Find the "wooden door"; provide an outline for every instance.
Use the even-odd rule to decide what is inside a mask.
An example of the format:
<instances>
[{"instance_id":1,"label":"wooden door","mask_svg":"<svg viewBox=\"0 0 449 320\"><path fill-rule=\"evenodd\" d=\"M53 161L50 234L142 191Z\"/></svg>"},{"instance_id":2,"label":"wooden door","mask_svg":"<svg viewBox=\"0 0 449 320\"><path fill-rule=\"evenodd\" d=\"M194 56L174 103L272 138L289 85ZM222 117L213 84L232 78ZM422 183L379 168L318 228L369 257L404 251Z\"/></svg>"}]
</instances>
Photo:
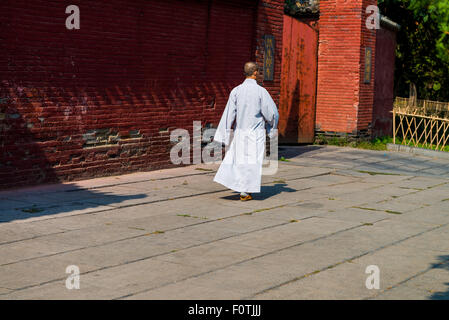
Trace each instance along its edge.
<instances>
[{"instance_id":1,"label":"wooden door","mask_svg":"<svg viewBox=\"0 0 449 320\"><path fill-rule=\"evenodd\" d=\"M280 115L279 124L279 142L284 143L310 143L314 142L315 128L316 92L317 78L318 23L316 19L306 19L300 20L284 14L282 70L279 111Z\"/></svg>"}]
</instances>

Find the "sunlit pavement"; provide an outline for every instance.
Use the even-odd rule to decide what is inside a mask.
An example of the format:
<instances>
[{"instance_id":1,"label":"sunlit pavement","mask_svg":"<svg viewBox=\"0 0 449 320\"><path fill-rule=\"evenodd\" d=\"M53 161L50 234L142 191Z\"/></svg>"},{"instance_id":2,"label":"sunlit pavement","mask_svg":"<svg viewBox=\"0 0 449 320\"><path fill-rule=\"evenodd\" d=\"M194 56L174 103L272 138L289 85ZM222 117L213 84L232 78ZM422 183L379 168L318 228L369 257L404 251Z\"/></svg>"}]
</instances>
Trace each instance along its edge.
<instances>
[{"instance_id":1,"label":"sunlit pavement","mask_svg":"<svg viewBox=\"0 0 449 320\"><path fill-rule=\"evenodd\" d=\"M288 161L280 161L277 174L263 177L262 193L254 195L254 201L240 202L237 194L212 181L217 165L195 165L186 167L0 192L0 299L449 299L449 163L443 160L398 153L331 147L308 146L304 147L281 147L280 154ZM75 266L80 272L78 290L72 273L66 273L67 266Z\"/></svg>"}]
</instances>

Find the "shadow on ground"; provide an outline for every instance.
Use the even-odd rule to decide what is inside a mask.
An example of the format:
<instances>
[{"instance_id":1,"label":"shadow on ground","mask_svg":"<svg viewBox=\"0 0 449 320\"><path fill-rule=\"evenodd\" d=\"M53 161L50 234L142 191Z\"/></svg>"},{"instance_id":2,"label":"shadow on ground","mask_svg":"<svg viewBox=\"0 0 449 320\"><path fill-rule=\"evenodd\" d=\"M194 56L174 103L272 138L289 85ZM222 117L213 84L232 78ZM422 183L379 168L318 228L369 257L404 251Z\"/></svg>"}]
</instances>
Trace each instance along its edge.
<instances>
[{"instance_id":1,"label":"shadow on ground","mask_svg":"<svg viewBox=\"0 0 449 320\"><path fill-rule=\"evenodd\" d=\"M288 185L283 183L281 184L276 184L272 186L261 186L261 192L259 193L254 193L252 194L253 198L253 200L258 201L266 200L267 199L284 192L296 192L297 190L286 186ZM239 200L240 195L239 196L239 193L228 196L221 197L221 199L228 200L233 200L231 201Z\"/></svg>"},{"instance_id":2,"label":"shadow on ground","mask_svg":"<svg viewBox=\"0 0 449 320\"><path fill-rule=\"evenodd\" d=\"M301 155L319 150L321 151L325 151L325 149L323 146L311 145L298 145L296 146L280 145L278 151L279 158L283 157L287 159L293 158Z\"/></svg>"},{"instance_id":3,"label":"shadow on ground","mask_svg":"<svg viewBox=\"0 0 449 320\"><path fill-rule=\"evenodd\" d=\"M68 190L53 192L30 192L28 193L19 191L15 192L0 193L0 224L8 222L33 218L55 215L63 213L85 213L102 209L107 210L121 206L125 201L129 201L146 198L148 194L131 194L121 195L90 189L76 188Z\"/></svg>"},{"instance_id":4,"label":"shadow on ground","mask_svg":"<svg viewBox=\"0 0 449 320\"><path fill-rule=\"evenodd\" d=\"M440 262L438 263L433 264L432 267L434 269L442 269L449 270L449 255L444 255L446 256L439 256L438 258ZM449 282L444 283L448 287L445 292L436 292L432 294L429 298L432 300L449 300Z\"/></svg>"}]
</instances>

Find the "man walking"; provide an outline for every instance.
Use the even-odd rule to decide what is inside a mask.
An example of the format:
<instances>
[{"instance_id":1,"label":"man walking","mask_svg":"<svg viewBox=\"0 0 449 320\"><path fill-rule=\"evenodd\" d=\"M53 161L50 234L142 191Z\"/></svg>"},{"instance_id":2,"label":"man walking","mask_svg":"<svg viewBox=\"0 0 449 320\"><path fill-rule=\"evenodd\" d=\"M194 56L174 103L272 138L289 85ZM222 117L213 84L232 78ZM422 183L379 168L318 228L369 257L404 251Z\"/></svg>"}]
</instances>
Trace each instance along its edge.
<instances>
[{"instance_id":1,"label":"man walking","mask_svg":"<svg viewBox=\"0 0 449 320\"><path fill-rule=\"evenodd\" d=\"M258 65L253 62L247 62L244 67L244 71L246 78L244 82L232 90L213 140L228 146L231 139L232 127L235 120L235 128L231 144L219 169L213 180L241 194L239 198L243 201L252 200L251 193L260 193L262 166L265 153L266 134L265 125L266 124L270 139L276 135L279 115L276 105L267 90L257 84L256 80L258 72Z\"/></svg>"}]
</instances>

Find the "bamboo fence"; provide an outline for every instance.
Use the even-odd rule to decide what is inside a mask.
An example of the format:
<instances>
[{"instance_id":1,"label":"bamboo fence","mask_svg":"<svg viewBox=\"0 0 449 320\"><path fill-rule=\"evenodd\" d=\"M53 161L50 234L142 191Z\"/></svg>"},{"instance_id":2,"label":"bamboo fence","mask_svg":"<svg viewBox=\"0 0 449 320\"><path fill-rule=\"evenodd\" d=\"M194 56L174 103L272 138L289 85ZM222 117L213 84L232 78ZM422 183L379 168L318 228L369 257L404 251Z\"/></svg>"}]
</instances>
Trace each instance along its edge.
<instances>
[{"instance_id":1,"label":"bamboo fence","mask_svg":"<svg viewBox=\"0 0 449 320\"><path fill-rule=\"evenodd\" d=\"M447 144L449 137L449 103L425 100L418 100L415 98L404 98L396 97L393 110L393 143L396 143L396 139L400 140L401 144L411 146L429 148L437 150L443 150Z\"/></svg>"}]
</instances>

